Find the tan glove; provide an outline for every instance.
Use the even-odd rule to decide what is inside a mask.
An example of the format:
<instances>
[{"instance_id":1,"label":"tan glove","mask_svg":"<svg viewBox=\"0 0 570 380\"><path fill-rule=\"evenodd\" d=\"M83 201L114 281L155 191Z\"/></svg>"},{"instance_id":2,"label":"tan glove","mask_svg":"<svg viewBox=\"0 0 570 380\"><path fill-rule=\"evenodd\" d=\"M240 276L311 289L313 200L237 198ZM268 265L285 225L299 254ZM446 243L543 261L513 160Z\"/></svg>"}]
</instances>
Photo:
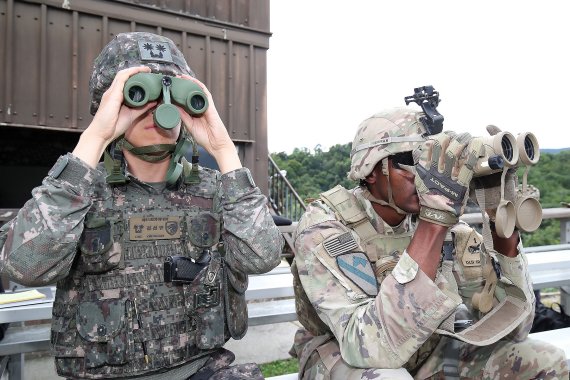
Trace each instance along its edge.
<instances>
[{"instance_id":1,"label":"tan glove","mask_svg":"<svg viewBox=\"0 0 570 380\"><path fill-rule=\"evenodd\" d=\"M468 188L473 175L473 169L483 151L482 142L478 139L472 139L471 135L467 133L457 134L453 132L444 132L430 137L426 142L421 144L414 152L414 160L416 164L416 173L415 182L420 204L420 219L448 227L457 223L459 217L463 214L468 197Z\"/></svg>"}]
</instances>

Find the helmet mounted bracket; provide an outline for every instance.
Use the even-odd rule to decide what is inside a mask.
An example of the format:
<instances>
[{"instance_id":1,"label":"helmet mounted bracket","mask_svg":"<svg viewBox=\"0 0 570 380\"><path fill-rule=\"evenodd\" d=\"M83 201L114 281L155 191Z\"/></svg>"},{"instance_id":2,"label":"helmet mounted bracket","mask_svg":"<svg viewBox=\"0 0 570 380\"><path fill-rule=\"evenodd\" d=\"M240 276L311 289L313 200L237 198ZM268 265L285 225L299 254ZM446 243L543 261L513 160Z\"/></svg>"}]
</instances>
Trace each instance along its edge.
<instances>
[{"instance_id":1,"label":"helmet mounted bracket","mask_svg":"<svg viewBox=\"0 0 570 380\"><path fill-rule=\"evenodd\" d=\"M414 95L404 97L406 105L412 102L414 102L420 106L425 114L420 120L426 129L426 135L434 135L442 132L444 117L437 111L437 107L440 101L439 96L439 92L434 89L431 85L414 88Z\"/></svg>"}]
</instances>

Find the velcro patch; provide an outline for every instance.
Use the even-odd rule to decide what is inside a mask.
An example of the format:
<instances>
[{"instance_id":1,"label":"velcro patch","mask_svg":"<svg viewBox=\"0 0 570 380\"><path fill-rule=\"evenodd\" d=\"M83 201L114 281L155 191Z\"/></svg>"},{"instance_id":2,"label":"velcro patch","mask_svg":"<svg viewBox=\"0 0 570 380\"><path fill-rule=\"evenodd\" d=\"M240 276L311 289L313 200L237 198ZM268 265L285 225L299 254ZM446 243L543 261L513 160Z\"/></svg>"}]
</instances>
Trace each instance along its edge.
<instances>
[{"instance_id":1,"label":"velcro patch","mask_svg":"<svg viewBox=\"0 0 570 380\"><path fill-rule=\"evenodd\" d=\"M378 293L378 283L373 268L366 255L362 252L350 252L336 257L337 265L346 277L356 284L360 289L370 296L376 296Z\"/></svg>"},{"instance_id":2,"label":"velcro patch","mask_svg":"<svg viewBox=\"0 0 570 380\"><path fill-rule=\"evenodd\" d=\"M157 61L173 63L173 60L169 45L167 43L155 42L152 41L138 40L140 59L143 61Z\"/></svg>"},{"instance_id":3,"label":"velcro patch","mask_svg":"<svg viewBox=\"0 0 570 380\"><path fill-rule=\"evenodd\" d=\"M358 245L350 232L346 232L346 233L336 236L322 243L327 253L332 257L334 257L344 253L349 252L358 248Z\"/></svg>"},{"instance_id":4,"label":"velcro patch","mask_svg":"<svg viewBox=\"0 0 570 380\"><path fill-rule=\"evenodd\" d=\"M150 217L133 217L129 219L129 236L130 240L143 240L178 239L182 236L181 225L181 217L176 216L160 217Z\"/></svg>"}]
</instances>

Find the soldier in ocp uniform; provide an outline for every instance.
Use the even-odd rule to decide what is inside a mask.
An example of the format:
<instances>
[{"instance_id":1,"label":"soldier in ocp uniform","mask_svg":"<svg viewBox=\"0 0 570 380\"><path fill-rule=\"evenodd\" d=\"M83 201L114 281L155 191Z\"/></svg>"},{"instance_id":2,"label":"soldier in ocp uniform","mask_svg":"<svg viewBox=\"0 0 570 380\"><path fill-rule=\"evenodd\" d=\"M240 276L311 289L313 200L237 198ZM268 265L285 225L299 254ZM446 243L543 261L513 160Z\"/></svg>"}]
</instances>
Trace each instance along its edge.
<instances>
[{"instance_id":1,"label":"soldier in ocp uniform","mask_svg":"<svg viewBox=\"0 0 570 380\"><path fill-rule=\"evenodd\" d=\"M222 347L230 337L240 339L247 331L247 310L244 296L248 274L268 272L279 263L283 240L268 211L266 200L254 183L248 169L242 167L235 148L217 111L209 91L193 74L182 54L171 40L154 34L138 32L118 34L96 58L90 83L92 122L82 134L73 152L61 157L15 218L0 229L1 262L4 271L16 282L32 287L58 282L53 311L51 342L58 375L69 378L211 379L263 379L256 364L231 365L235 355ZM200 87L209 106L202 115L191 115L183 107L169 103L169 120L182 119L165 129L158 127L158 109L167 102L166 87L176 80L189 81ZM127 79L138 73L161 74L162 97L137 107L126 107L123 91ZM216 159L220 171L208 169L186 161L184 151L192 139ZM103 153L105 162L98 163Z\"/></svg>"},{"instance_id":2,"label":"soldier in ocp uniform","mask_svg":"<svg viewBox=\"0 0 570 380\"><path fill-rule=\"evenodd\" d=\"M299 358L301 379L365 380L374 379L568 379L568 370L564 352L550 344L526 338L533 320L535 300L518 232L507 238L499 238L492 224L487 238L459 220L469 196L474 164L481 153L480 141L468 135L449 132L429 134L423 121L425 113L406 107L380 112L365 120L359 127L352 145L349 178L359 181L359 186L349 190L339 186L321 194L320 198L310 204L299 222L295 235L296 256L292 266L298 318L304 327L297 332L291 353ZM493 175L474 182L473 188L487 197L486 210L493 217L500 188L490 180ZM509 169L506 175L505 198L512 201L514 197L516 173Z\"/></svg>"}]
</instances>

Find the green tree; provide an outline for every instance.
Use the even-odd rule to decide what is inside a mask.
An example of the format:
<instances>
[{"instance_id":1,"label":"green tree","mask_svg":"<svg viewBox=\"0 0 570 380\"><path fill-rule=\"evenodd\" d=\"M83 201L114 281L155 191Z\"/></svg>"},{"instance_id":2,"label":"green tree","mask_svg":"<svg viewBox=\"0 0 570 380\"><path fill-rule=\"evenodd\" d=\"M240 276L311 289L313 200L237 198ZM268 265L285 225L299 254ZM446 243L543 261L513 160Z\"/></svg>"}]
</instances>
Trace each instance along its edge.
<instances>
[{"instance_id":1,"label":"green tree","mask_svg":"<svg viewBox=\"0 0 570 380\"><path fill-rule=\"evenodd\" d=\"M304 148L303 149L295 148L290 155L283 152L271 154L271 156L279 168L286 171L286 177L291 184L302 199L309 199L318 197L320 193L340 184L348 188L354 187L357 183L347 178L347 174L350 168L350 158L351 142L343 145L339 144L335 145L325 152L318 145L312 152L308 149Z\"/></svg>"}]
</instances>

